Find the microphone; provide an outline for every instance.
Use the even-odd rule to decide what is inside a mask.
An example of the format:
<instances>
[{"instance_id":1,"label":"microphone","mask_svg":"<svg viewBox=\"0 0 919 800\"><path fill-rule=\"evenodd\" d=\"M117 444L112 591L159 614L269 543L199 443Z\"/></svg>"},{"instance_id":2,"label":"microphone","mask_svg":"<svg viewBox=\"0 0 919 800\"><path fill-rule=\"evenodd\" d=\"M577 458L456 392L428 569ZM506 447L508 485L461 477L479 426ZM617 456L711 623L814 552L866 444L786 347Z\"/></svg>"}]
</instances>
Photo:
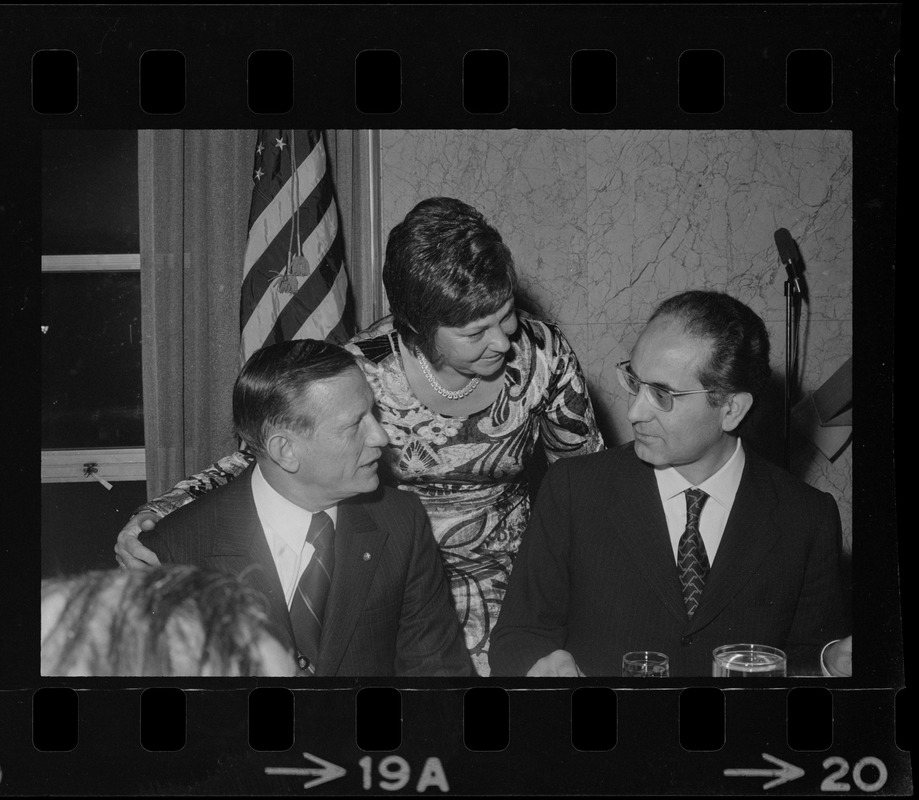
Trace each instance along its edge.
<instances>
[{"instance_id":1,"label":"microphone","mask_svg":"<svg viewBox=\"0 0 919 800\"><path fill-rule=\"evenodd\" d=\"M795 292L806 299L806 294L800 264L800 253L789 231L783 227L774 232L774 238L779 254L780 260L784 264L789 281L793 284Z\"/></svg>"}]
</instances>

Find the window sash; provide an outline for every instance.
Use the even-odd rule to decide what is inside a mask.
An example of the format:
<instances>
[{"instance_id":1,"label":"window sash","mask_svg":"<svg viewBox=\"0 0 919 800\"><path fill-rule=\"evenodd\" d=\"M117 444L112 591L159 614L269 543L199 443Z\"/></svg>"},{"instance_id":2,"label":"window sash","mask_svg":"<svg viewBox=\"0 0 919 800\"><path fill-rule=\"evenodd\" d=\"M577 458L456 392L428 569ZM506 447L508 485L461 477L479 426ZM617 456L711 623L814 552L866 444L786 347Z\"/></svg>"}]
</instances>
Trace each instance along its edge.
<instances>
[{"instance_id":1,"label":"window sash","mask_svg":"<svg viewBox=\"0 0 919 800\"><path fill-rule=\"evenodd\" d=\"M96 480L90 475L85 475L86 464L96 465L96 476L107 481L146 481L145 448L117 448L113 449L91 448L89 449L57 450L41 450L41 483L83 482Z\"/></svg>"},{"instance_id":2,"label":"window sash","mask_svg":"<svg viewBox=\"0 0 919 800\"><path fill-rule=\"evenodd\" d=\"M78 255L62 255L42 256L42 273L76 272L129 271L140 271L140 253L135 254L100 254Z\"/></svg>"},{"instance_id":3,"label":"window sash","mask_svg":"<svg viewBox=\"0 0 919 800\"><path fill-rule=\"evenodd\" d=\"M41 450L41 483L57 483L95 481L93 477L84 474L85 464L95 464L97 477L109 482L118 481L146 481L145 447L137 448L97 448L54 450ZM140 254L85 254L81 255L64 255L42 256L42 273L124 271L140 271Z\"/></svg>"}]
</instances>

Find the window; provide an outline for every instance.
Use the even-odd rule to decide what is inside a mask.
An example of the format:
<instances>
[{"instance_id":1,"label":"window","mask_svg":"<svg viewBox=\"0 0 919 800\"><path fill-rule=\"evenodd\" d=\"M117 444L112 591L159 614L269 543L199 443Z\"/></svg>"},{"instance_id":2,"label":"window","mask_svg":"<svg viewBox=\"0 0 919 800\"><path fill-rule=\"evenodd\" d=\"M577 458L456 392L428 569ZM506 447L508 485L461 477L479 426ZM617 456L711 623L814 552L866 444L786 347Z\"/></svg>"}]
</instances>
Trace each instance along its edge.
<instances>
[{"instance_id":1,"label":"window","mask_svg":"<svg viewBox=\"0 0 919 800\"><path fill-rule=\"evenodd\" d=\"M145 480L141 343L141 323L137 158L137 132L131 131L45 130L42 160L42 290L41 307L42 343L42 482L86 481L86 465L95 465L95 475L106 480Z\"/></svg>"}]
</instances>

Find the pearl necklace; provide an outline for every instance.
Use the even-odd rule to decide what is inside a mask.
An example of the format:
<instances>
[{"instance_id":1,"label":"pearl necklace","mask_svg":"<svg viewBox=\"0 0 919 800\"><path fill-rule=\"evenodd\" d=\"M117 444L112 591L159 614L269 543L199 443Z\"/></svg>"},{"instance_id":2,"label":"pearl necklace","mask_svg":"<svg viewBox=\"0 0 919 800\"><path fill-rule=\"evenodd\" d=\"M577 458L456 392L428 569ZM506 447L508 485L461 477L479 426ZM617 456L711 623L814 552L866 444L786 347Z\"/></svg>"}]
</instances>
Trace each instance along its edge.
<instances>
[{"instance_id":1,"label":"pearl necklace","mask_svg":"<svg viewBox=\"0 0 919 800\"><path fill-rule=\"evenodd\" d=\"M465 387L456 391L446 390L436 379L432 373L429 363L425 356L420 352L416 352L416 357L424 375L433 389L447 399L454 400L458 400L467 396L473 392L479 384L480 380L478 376L473 377Z\"/></svg>"}]
</instances>

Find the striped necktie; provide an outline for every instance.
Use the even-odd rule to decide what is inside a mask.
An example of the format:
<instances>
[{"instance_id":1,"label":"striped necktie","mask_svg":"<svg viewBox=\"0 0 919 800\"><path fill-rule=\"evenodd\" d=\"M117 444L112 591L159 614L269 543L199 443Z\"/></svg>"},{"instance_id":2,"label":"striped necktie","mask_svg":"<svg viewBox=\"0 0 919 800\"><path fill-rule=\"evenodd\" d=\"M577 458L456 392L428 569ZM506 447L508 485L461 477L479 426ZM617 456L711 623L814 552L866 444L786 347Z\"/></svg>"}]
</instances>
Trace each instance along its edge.
<instances>
[{"instance_id":1,"label":"striped necktie","mask_svg":"<svg viewBox=\"0 0 919 800\"><path fill-rule=\"evenodd\" d=\"M318 657L324 612L330 588L334 564L334 526L330 517L323 511L314 513L306 540L316 549L298 584L291 603L290 616L297 647L298 664L302 670L309 670L310 674L315 673Z\"/></svg>"},{"instance_id":2,"label":"striped necktie","mask_svg":"<svg viewBox=\"0 0 919 800\"><path fill-rule=\"evenodd\" d=\"M690 489L685 492L687 505L687 521L685 530L680 539L678 549L678 565L687 615L691 618L699 605L706 577L710 568L708 557L698 527L702 509L708 497L706 493L700 489Z\"/></svg>"}]
</instances>

